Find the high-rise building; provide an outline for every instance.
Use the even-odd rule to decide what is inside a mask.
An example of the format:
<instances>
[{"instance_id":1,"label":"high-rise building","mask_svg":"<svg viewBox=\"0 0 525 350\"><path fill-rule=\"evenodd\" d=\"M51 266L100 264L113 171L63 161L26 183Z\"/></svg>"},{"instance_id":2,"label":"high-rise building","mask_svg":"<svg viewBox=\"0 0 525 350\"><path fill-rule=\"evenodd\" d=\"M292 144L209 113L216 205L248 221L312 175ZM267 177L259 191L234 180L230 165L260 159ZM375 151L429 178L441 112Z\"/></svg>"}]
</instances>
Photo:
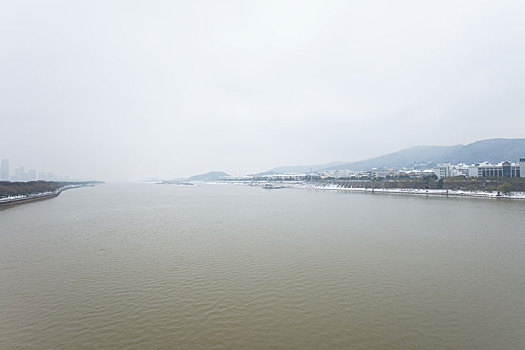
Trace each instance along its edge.
<instances>
[{"instance_id":1,"label":"high-rise building","mask_svg":"<svg viewBox=\"0 0 525 350\"><path fill-rule=\"evenodd\" d=\"M0 174L0 179L3 181L9 181L9 161L8 159L4 159L1 161Z\"/></svg>"}]
</instances>

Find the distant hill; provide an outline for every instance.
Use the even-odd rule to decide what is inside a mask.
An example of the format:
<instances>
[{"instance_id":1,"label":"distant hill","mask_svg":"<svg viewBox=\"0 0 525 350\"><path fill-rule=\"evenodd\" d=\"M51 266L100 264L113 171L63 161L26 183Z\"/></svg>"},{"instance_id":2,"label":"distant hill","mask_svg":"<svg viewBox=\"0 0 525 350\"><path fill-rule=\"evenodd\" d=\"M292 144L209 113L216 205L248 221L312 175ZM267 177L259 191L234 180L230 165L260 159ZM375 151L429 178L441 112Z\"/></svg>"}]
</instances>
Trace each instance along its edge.
<instances>
[{"instance_id":1,"label":"distant hill","mask_svg":"<svg viewBox=\"0 0 525 350\"><path fill-rule=\"evenodd\" d=\"M419 164L425 164L429 166L433 166L437 163L449 162L454 164L461 163L472 164L484 162L498 163L505 160L512 162L518 162L520 157L525 157L525 138L507 139L498 138L479 141L465 145L443 146L417 146L377 157L359 161L349 162L336 162L322 165L290 166L285 166L274 168L267 172L260 173L255 175L271 173L303 173L311 171L326 170L368 170L372 168L383 168L387 167L402 168L404 167L409 168Z\"/></svg>"},{"instance_id":2,"label":"distant hill","mask_svg":"<svg viewBox=\"0 0 525 350\"><path fill-rule=\"evenodd\" d=\"M345 163L341 161L338 161L325 164L309 165L287 166L276 167L265 173L269 173L271 172L275 174L296 173L307 173L312 171L316 171L333 167L343 164ZM258 174L262 175L263 173Z\"/></svg>"},{"instance_id":3,"label":"distant hill","mask_svg":"<svg viewBox=\"0 0 525 350\"><path fill-rule=\"evenodd\" d=\"M398 168L405 167L411 167L415 164L434 164L444 162L449 162L454 164L461 163L471 164L485 162L497 163L506 160L513 162L518 162L520 157L525 157L525 138L519 138L517 139L491 139L479 141L466 145L444 146L417 146L406 149L378 157L360 161L344 163L326 169L333 170L343 169L356 170L364 170L373 168L394 167Z\"/></svg>"},{"instance_id":4,"label":"distant hill","mask_svg":"<svg viewBox=\"0 0 525 350\"><path fill-rule=\"evenodd\" d=\"M213 181L221 179L225 177L229 177L230 175L224 172L220 171L211 171L213 172L208 172L206 173L193 176L186 179L188 181Z\"/></svg>"},{"instance_id":5,"label":"distant hill","mask_svg":"<svg viewBox=\"0 0 525 350\"><path fill-rule=\"evenodd\" d=\"M278 175L283 173L272 171L274 170L269 170L271 171L266 171L253 174L249 174L246 176L256 177L261 176Z\"/></svg>"}]
</instances>

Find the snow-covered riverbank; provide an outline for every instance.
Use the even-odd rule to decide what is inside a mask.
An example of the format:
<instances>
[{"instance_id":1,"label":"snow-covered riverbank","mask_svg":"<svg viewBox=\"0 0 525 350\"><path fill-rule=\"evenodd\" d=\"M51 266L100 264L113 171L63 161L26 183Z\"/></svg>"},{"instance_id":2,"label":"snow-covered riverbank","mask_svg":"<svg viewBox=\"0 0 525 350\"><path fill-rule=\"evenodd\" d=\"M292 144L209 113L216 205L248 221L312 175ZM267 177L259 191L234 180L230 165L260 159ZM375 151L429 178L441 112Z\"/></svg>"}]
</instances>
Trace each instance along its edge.
<instances>
[{"instance_id":1,"label":"snow-covered riverbank","mask_svg":"<svg viewBox=\"0 0 525 350\"><path fill-rule=\"evenodd\" d=\"M275 182L275 184L287 188L308 189L332 191L357 192L374 193L402 194L407 195L423 195L442 196L465 197L490 198L511 199L525 199L525 192L512 192L506 195L501 195L496 191L492 192L476 191L449 190L443 189L420 189L398 188L380 188L350 187L345 187L331 183L321 184L323 183L295 182L282 181L284 182ZM254 186L264 186L267 182L228 182L233 183Z\"/></svg>"},{"instance_id":2,"label":"snow-covered riverbank","mask_svg":"<svg viewBox=\"0 0 525 350\"><path fill-rule=\"evenodd\" d=\"M342 191L355 192L382 193L402 194L425 195L454 196L467 197L499 198L518 199L525 199L525 192L512 192L506 195L501 195L496 191L492 192L474 191L451 190L441 189L409 189L387 188L374 188L344 187L334 184L328 184L324 185L304 183L295 183L285 187L296 188L300 188L322 190Z\"/></svg>"},{"instance_id":3,"label":"snow-covered riverbank","mask_svg":"<svg viewBox=\"0 0 525 350\"><path fill-rule=\"evenodd\" d=\"M33 193L22 195L11 196L0 198L0 206L5 205L17 204L27 202L51 198L58 196L61 192L65 190L75 188L82 187L85 185L68 185L58 189L54 191L50 191L37 193Z\"/></svg>"}]
</instances>

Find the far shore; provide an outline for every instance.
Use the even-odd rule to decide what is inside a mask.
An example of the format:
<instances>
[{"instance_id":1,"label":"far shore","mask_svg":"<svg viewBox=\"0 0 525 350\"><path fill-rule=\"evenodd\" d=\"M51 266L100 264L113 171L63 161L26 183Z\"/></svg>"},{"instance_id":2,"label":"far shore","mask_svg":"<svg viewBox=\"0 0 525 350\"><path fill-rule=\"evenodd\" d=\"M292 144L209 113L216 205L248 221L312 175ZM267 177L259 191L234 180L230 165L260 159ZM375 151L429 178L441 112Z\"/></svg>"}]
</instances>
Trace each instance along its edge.
<instances>
[{"instance_id":1,"label":"far shore","mask_svg":"<svg viewBox=\"0 0 525 350\"><path fill-rule=\"evenodd\" d=\"M464 197L489 198L498 199L525 199L525 192L512 192L507 195L503 195L495 191L493 192L477 191L449 190L445 189L432 189L390 188L348 188L335 185L319 186L311 186L307 184L303 184L299 186L291 186L289 187L304 188L308 188L320 190L342 191L351 192L381 193L394 194L417 195L437 196Z\"/></svg>"},{"instance_id":2,"label":"far shore","mask_svg":"<svg viewBox=\"0 0 525 350\"><path fill-rule=\"evenodd\" d=\"M385 188L345 187L330 183L322 184L297 181L284 181L280 182L270 182L276 184L284 188L307 189L330 191L353 192L394 194L411 195L418 195L454 197L492 198L493 199L506 199L525 200L525 192L513 192L504 195L496 191L491 192L483 191L472 191L441 189L426 189L404 188ZM263 186L268 182L231 182L219 182L222 183L232 183L255 186Z\"/></svg>"}]
</instances>

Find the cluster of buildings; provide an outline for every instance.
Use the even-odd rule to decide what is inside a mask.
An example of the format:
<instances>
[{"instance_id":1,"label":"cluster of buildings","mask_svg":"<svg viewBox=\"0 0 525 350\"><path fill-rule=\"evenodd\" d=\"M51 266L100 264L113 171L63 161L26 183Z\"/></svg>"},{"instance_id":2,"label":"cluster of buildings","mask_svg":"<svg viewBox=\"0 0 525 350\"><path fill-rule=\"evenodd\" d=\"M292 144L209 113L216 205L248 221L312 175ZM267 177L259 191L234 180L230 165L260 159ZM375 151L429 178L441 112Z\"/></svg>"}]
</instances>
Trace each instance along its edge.
<instances>
[{"instance_id":1,"label":"cluster of buildings","mask_svg":"<svg viewBox=\"0 0 525 350\"><path fill-rule=\"evenodd\" d=\"M34 181L38 180L53 181L69 181L69 177L64 177L58 176L52 173L42 172L38 172L34 169L30 169L26 170L24 166L16 167L13 175L10 171L9 160L4 158L0 163L0 181Z\"/></svg>"},{"instance_id":2,"label":"cluster of buildings","mask_svg":"<svg viewBox=\"0 0 525 350\"><path fill-rule=\"evenodd\" d=\"M396 177L404 177L417 178L434 175L435 173L433 169L426 169L422 170L418 169L398 169L390 168L382 169L372 168L371 170L365 171L338 170L336 171L324 170L319 172L320 178L342 178L365 179L377 178Z\"/></svg>"},{"instance_id":3,"label":"cluster of buildings","mask_svg":"<svg viewBox=\"0 0 525 350\"><path fill-rule=\"evenodd\" d=\"M519 163L513 163L506 161L501 162L497 164L492 164L485 162L468 166L464 164L452 165L450 163L438 164L434 171L438 178L453 176L484 177L525 177L525 157L519 159Z\"/></svg>"},{"instance_id":4,"label":"cluster of buildings","mask_svg":"<svg viewBox=\"0 0 525 350\"><path fill-rule=\"evenodd\" d=\"M519 163L512 163L504 161L497 164L483 163L468 165L463 163L454 165L450 163L439 163L435 167L426 169L387 169L380 169L374 168L368 171L338 170L322 170L315 172L304 174L273 174L257 176L256 179L272 181L285 181L296 180L294 181L325 179L367 179L393 177L401 177L418 178L437 175L438 179L457 176L474 177L525 177L525 157L520 159Z\"/></svg>"},{"instance_id":5,"label":"cluster of buildings","mask_svg":"<svg viewBox=\"0 0 525 350\"><path fill-rule=\"evenodd\" d=\"M366 178L404 177L411 177L411 178L435 175L440 179L442 178L458 176L473 177L525 177L525 156L517 163L513 163L506 161L501 162L497 164L493 164L486 162L469 165L462 163L454 165L450 163L438 163L435 168L421 170L415 169L372 169L366 172L334 171L323 172L320 176L338 178L343 177Z\"/></svg>"},{"instance_id":6,"label":"cluster of buildings","mask_svg":"<svg viewBox=\"0 0 525 350\"><path fill-rule=\"evenodd\" d=\"M383 170L373 169L368 172L360 174L364 177L366 174L370 178L380 178L390 176L394 177L398 176L411 177L422 177L432 175L436 175L439 179L449 177L459 176L472 177L525 177L525 156L517 163L513 163L506 161L501 162L497 164L493 164L486 162L469 165L462 163L458 164L444 163L438 163L434 168L422 170L405 170L387 169Z\"/></svg>"}]
</instances>

